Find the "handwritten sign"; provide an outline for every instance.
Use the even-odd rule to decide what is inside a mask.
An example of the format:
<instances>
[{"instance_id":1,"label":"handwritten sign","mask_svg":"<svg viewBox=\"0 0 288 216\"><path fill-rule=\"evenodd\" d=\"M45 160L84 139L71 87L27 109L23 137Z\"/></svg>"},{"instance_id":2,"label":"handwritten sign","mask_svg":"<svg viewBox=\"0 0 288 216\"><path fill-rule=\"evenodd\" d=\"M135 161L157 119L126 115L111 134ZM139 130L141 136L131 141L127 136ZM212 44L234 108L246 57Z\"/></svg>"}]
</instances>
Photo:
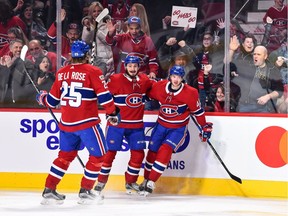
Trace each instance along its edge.
<instances>
[{"instance_id":1,"label":"handwritten sign","mask_svg":"<svg viewBox=\"0 0 288 216\"><path fill-rule=\"evenodd\" d=\"M178 27L187 27L189 24L189 28L195 28L197 19L197 8L191 7L185 7L177 6L173 6L172 9L171 22L171 26Z\"/></svg>"}]
</instances>

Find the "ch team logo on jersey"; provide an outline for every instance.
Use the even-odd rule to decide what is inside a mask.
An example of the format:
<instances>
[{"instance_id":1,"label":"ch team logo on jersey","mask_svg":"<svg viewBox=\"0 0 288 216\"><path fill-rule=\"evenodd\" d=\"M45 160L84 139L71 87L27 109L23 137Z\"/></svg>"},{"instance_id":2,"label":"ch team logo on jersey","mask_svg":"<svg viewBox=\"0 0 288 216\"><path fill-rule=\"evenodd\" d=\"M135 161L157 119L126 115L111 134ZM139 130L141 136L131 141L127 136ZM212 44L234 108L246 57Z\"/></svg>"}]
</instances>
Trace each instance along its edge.
<instances>
[{"instance_id":1,"label":"ch team logo on jersey","mask_svg":"<svg viewBox=\"0 0 288 216\"><path fill-rule=\"evenodd\" d=\"M135 108L140 107L142 104L142 94L137 93L134 93L130 94L126 97L125 102L128 107Z\"/></svg>"},{"instance_id":2,"label":"ch team logo on jersey","mask_svg":"<svg viewBox=\"0 0 288 216\"><path fill-rule=\"evenodd\" d=\"M3 34L0 34L0 47L2 47L10 42L8 40L7 38L7 35Z\"/></svg>"},{"instance_id":3,"label":"ch team logo on jersey","mask_svg":"<svg viewBox=\"0 0 288 216\"><path fill-rule=\"evenodd\" d=\"M162 105L160 109L160 111L164 116L169 118L178 116L179 115L178 111L178 107L177 106L169 105Z\"/></svg>"},{"instance_id":4,"label":"ch team logo on jersey","mask_svg":"<svg viewBox=\"0 0 288 216\"><path fill-rule=\"evenodd\" d=\"M287 19L285 18L279 18L275 20L274 19L273 24L278 28L287 28Z\"/></svg>"}]
</instances>

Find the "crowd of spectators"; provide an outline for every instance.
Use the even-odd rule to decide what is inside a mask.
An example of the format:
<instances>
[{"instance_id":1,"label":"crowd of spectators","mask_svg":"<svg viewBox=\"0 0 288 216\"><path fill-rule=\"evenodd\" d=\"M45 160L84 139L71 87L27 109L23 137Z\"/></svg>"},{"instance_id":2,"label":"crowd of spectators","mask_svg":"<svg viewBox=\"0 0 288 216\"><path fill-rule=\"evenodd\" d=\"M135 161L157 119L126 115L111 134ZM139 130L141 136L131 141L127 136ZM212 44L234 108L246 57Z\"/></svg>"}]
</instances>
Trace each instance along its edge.
<instances>
[{"instance_id":1,"label":"crowd of spectators","mask_svg":"<svg viewBox=\"0 0 288 216\"><path fill-rule=\"evenodd\" d=\"M225 56L224 32L225 26L224 0L210 1L187 1L163 0L159 1L107 0L98 1L88 0L62 0L61 19L62 33L61 37L57 36L56 8L57 0L0 0L0 107L10 107L39 108L34 100L36 93L33 83L40 89L49 90L54 81L57 65L57 57L56 52L57 40L61 38L61 60L62 66L69 64L70 58L70 46L73 41L81 39L91 46L91 57L90 62L101 69L107 81L111 74L123 72L123 60L129 55L135 55L141 58L140 73L146 73L151 79L166 79L170 68L178 64L185 68L185 83L199 90L199 99L203 108L207 111L224 112L254 112L287 113L288 102L287 95L288 72L287 67L288 58L287 43L287 3L283 0L271 0L271 6L262 18L265 31L260 41L252 34L241 29L241 23L245 22L245 10L236 13L242 6L239 1L235 4L231 4L231 22L229 26L231 39L229 46L229 55ZM173 5L198 8L196 28L179 28L171 26L171 14ZM24 62L19 58L23 45L28 46L28 51ZM106 7L109 11L109 15L103 18L99 23L95 20ZM227 92L224 81L227 74L230 79L228 92L229 96L224 97ZM151 110L159 108L153 103L145 108ZM225 102L228 98L230 109L225 111ZM225 62L230 65L230 73L226 73ZM210 9L218 4L216 12ZM249 8L256 8L250 2Z\"/></svg>"}]
</instances>

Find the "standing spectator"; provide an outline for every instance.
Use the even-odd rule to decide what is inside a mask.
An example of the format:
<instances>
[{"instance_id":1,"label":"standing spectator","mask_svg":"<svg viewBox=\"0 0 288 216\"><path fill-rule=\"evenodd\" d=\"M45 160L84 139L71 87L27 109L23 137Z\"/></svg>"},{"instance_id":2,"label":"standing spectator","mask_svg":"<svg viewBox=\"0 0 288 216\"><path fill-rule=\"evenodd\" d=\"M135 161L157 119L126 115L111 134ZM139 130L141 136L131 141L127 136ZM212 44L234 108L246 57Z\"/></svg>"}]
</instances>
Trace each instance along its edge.
<instances>
[{"instance_id":1,"label":"standing spectator","mask_svg":"<svg viewBox=\"0 0 288 216\"><path fill-rule=\"evenodd\" d=\"M95 55L92 60L95 65L101 68L106 79L115 72L113 58L113 54L111 46L108 46L105 39L108 32L106 25L106 23L102 20L98 23L95 21L98 16L103 10L103 6L98 2L92 2L89 7L89 11L88 16L84 17L82 21L83 26L82 36L82 40L89 44L93 44L93 41L95 41L96 45L92 51Z\"/></svg>"},{"instance_id":2,"label":"standing spectator","mask_svg":"<svg viewBox=\"0 0 288 216\"><path fill-rule=\"evenodd\" d=\"M66 33L66 37L62 35L61 38L62 46L61 48L62 52L62 56L68 60L70 59L71 55L70 51L71 49L71 45L72 43L80 38L80 29L78 24L74 23L70 23L68 26L68 29ZM52 43L56 46L57 42L56 33L56 22L54 22L49 28L47 34L48 37ZM65 18L66 16L66 12L63 8L61 11L61 20L62 22Z\"/></svg>"},{"instance_id":3,"label":"standing spectator","mask_svg":"<svg viewBox=\"0 0 288 216\"><path fill-rule=\"evenodd\" d=\"M13 11L15 15L18 15L24 4L24 0L17 0L17 2L16 4L16 0L14 2L13 0L11 1L10 2L13 8Z\"/></svg>"},{"instance_id":4,"label":"standing spectator","mask_svg":"<svg viewBox=\"0 0 288 216\"><path fill-rule=\"evenodd\" d=\"M202 129L200 136L201 140L205 141L210 138L212 130L212 123L206 123L205 114L199 103L198 94L197 90L182 82L185 74L183 66L175 66L170 69L169 80L163 80L154 84L148 96L158 101L161 105L158 118L151 135L151 139L149 143L148 151L144 168L144 180L140 188L142 195L146 196L153 192L155 188L155 183L160 177L164 171L170 160L173 152L176 153L179 148L184 142L186 135L190 116L192 118L196 118Z\"/></svg>"},{"instance_id":5,"label":"standing spectator","mask_svg":"<svg viewBox=\"0 0 288 216\"><path fill-rule=\"evenodd\" d=\"M37 76L36 75L38 89L47 91L51 91L50 90L55 80L55 71L52 71L52 66L50 59L47 57L49 56L40 56L36 59L35 64L35 65Z\"/></svg>"},{"instance_id":6,"label":"standing spectator","mask_svg":"<svg viewBox=\"0 0 288 216\"><path fill-rule=\"evenodd\" d=\"M109 174L111 170L113 162L118 151L121 151L122 147L122 142L124 138L126 139L130 148L130 159L128 163L127 171L125 173L125 186L128 194L130 194L134 191L139 192L139 187L137 183L136 184L144 157L144 150L146 147L143 118L144 114L144 104L146 93L151 87L154 81L149 79L146 74L138 74L139 70L140 62L139 58L134 56L128 56L125 60L125 73L116 74L110 77L108 84L109 90L113 96L115 103L120 109L121 122L116 126L108 124L106 139L109 149L104 160L95 190L99 193L102 191L108 180Z\"/></svg>"},{"instance_id":7,"label":"standing spectator","mask_svg":"<svg viewBox=\"0 0 288 216\"><path fill-rule=\"evenodd\" d=\"M241 89L241 99L243 99L239 101L239 112L277 112L275 104L276 104L276 99L282 96L283 90L283 85L280 72L278 68L271 64L267 61L268 55L267 49L263 46L257 46L254 50L253 58L255 67L254 68L254 73L250 80L242 85L240 85ZM246 88L245 94L242 93L242 89ZM241 75L239 72L239 78Z\"/></svg>"},{"instance_id":8,"label":"standing spectator","mask_svg":"<svg viewBox=\"0 0 288 216\"><path fill-rule=\"evenodd\" d=\"M47 32L47 31L43 22L40 18L34 15L34 11L33 6L31 3L25 3L23 6L19 17L20 17L27 26L27 30L26 34L28 39L31 40L37 38L35 37L39 37L46 38Z\"/></svg>"},{"instance_id":9,"label":"standing spectator","mask_svg":"<svg viewBox=\"0 0 288 216\"><path fill-rule=\"evenodd\" d=\"M1 50L4 46L4 45L9 43L8 38L7 32L11 27L15 27L17 26L22 29L23 32L26 32L26 26L24 22L17 16L14 15L10 2L7 0L0 0L0 48Z\"/></svg>"},{"instance_id":10,"label":"standing spectator","mask_svg":"<svg viewBox=\"0 0 288 216\"><path fill-rule=\"evenodd\" d=\"M284 90L283 94L277 101L276 106L279 113L288 113L288 43L286 40L278 49L271 52L269 56L269 60L270 62L275 64L275 66L279 68L282 78L282 82L284 86Z\"/></svg>"},{"instance_id":11,"label":"standing spectator","mask_svg":"<svg viewBox=\"0 0 288 216\"><path fill-rule=\"evenodd\" d=\"M132 16L128 20L128 33L120 34L116 35L116 28L111 21L107 23L108 32L106 37L106 41L108 45L112 46L116 46L121 51L122 61L120 72L124 73L125 71L124 64L124 60L127 55L135 55L139 57L141 62L140 66L139 73L145 73L151 78L156 78L157 73L158 73L157 52L151 38L141 31L141 21L139 17Z\"/></svg>"},{"instance_id":12,"label":"standing spectator","mask_svg":"<svg viewBox=\"0 0 288 216\"><path fill-rule=\"evenodd\" d=\"M232 37L229 45L229 49L228 62L230 62L234 63L237 69L237 72L238 76L233 79L233 83L234 83L240 87L241 91L241 95L239 99L239 103L246 103L247 98L246 97L249 93L249 86L250 86L254 76L255 72L254 62L253 57L253 52L256 44L256 40L252 34L247 34L244 39L242 43L240 44L238 39L236 35ZM239 111L239 105L238 106L237 111Z\"/></svg>"},{"instance_id":13,"label":"standing spectator","mask_svg":"<svg viewBox=\"0 0 288 216\"><path fill-rule=\"evenodd\" d=\"M150 29L147 15L145 7L142 4L138 3L134 3L131 8L129 13L129 17L135 16L140 18L141 22L141 30L148 36L150 36ZM124 25L124 32L128 31L128 20Z\"/></svg>"},{"instance_id":14,"label":"standing spectator","mask_svg":"<svg viewBox=\"0 0 288 216\"><path fill-rule=\"evenodd\" d=\"M35 107L35 99L36 92L29 78L26 73L27 72L31 78L34 83L35 79L34 66L28 61L24 62L19 58L23 45L23 41L16 39L10 42L10 47L11 55L5 55L1 57L0 64L0 81L1 79L0 89L1 97L0 95L1 106L8 107Z\"/></svg>"},{"instance_id":15,"label":"standing spectator","mask_svg":"<svg viewBox=\"0 0 288 216\"><path fill-rule=\"evenodd\" d=\"M275 66L279 68L281 73L282 79L283 84L286 85L288 84L288 42L286 41L276 50L272 51L269 55L269 60L270 62L275 64Z\"/></svg>"},{"instance_id":16,"label":"standing spectator","mask_svg":"<svg viewBox=\"0 0 288 216\"><path fill-rule=\"evenodd\" d=\"M24 45L28 45L28 41L29 42L26 36L22 30L22 29L16 26L14 27L10 27L12 28L8 29L7 34L8 37L7 38L9 42L9 43L5 44L1 50L0 51L0 57L5 56L3 55L8 55L12 54L10 52L10 42L16 39L23 41Z\"/></svg>"},{"instance_id":17,"label":"standing spectator","mask_svg":"<svg viewBox=\"0 0 288 216\"><path fill-rule=\"evenodd\" d=\"M56 53L44 50L44 49L42 46L40 41L35 39L33 40L31 40L28 45L29 51L29 55L26 56L26 59L32 61L30 62L35 63L37 58L41 57L46 56L48 57L51 63L51 68L50 73L52 70L55 74L56 70L57 62L57 57Z\"/></svg>"},{"instance_id":18,"label":"standing spectator","mask_svg":"<svg viewBox=\"0 0 288 216\"><path fill-rule=\"evenodd\" d=\"M89 50L89 46L83 41L76 41L71 45L72 64L62 68L57 72L55 81L49 93L42 91L35 97L40 105L47 106L54 108L60 103L62 114L59 124L60 132L60 150L58 156L53 162L45 183L45 188L42 195L44 199L42 204L46 204L55 201L62 204L66 196L56 192L56 188L65 174L70 164L76 157L81 144L84 144L89 153L89 158L85 166L84 176L81 181L81 188L79 192L79 196L82 201L95 199L95 195L91 190L97 178L107 150L107 146L105 140L104 135L100 126L100 119L98 115L98 110L97 99L105 108L108 116L107 120L117 124L116 109L113 101L112 96L105 86L101 70L99 68L89 65L87 59L87 54Z\"/></svg>"},{"instance_id":19,"label":"standing spectator","mask_svg":"<svg viewBox=\"0 0 288 216\"><path fill-rule=\"evenodd\" d=\"M177 37L171 37L159 48L158 52L159 62L162 70L164 70L163 77L167 79L168 72L171 67L175 65L179 65L184 67L185 68L188 64L192 58L194 54L194 51L188 46L184 40L182 40L178 42L176 38Z\"/></svg>"},{"instance_id":20,"label":"standing spectator","mask_svg":"<svg viewBox=\"0 0 288 216\"><path fill-rule=\"evenodd\" d=\"M216 74L223 69L218 67L221 65L222 66L223 57L223 53L220 49L220 44L213 44L213 40L214 41L212 32L208 31L204 33L202 40L202 45L195 48L195 56L192 61L194 66L195 66L195 70L189 72L189 84L194 88L198 89L201 105L204 110L207 105L207 101L213 84L212 73Z\"/></svg>"},{"instance_id":21,"label":"standing spectator","mask_svg":"<svg viewBox=\"0 0 288 216\"><path fill-rule=\"evenodd\" d=\"M275 4L267 10L267 11L263 18L263 21L265 25L265 32L261 44L267 47L269 53L278 48L279 48L284 41L287 40L288 16L287 18L287 5L284 5L284 0L274 0Z\"/></svg>"},{"instance_id":22,"label":"standing spectator","mask_svg":"<svg viewBox=\"0 0 288 216\"><path fill-rule=\"evenodd\" d=\"M116 0L112 5L111 14L111 18L112 16L113 21L120 21L122 22L126 20L128 15L129 15L129 4L126 4L128 3L124 1L126 0Z\"/></svg>"}]
</instances>

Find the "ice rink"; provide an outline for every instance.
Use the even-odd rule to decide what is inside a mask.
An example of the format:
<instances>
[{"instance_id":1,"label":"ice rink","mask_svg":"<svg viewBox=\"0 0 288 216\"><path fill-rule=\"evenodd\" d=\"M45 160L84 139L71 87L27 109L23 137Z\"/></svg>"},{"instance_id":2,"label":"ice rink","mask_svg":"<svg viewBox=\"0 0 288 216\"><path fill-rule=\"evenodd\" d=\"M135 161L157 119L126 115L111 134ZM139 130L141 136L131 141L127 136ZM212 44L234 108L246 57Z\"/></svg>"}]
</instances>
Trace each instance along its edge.
<instances>
[{"instance_id":1,"label":"ice rink","mask_svg":"<svg viewBox=\"0 0 288 216\"><path fill-rule=\"evenodd\" d=\"M128 195L123 192L108 192L104 193L105 197L102 204L95 203L88 205L81 205L77 204L78 198L78 194L74 193L66 193L66 199L63 205L56 205L44 206L39 203L42 201L41 192L20 192L0 191L0 216L56 216L93 216L97 215L116 216L197 216L201 215L208 216L281 216L288 216L288 201L283 199L248 198L238 197L218 197L196 196L186 196L174 195L154 194L149 197L144 198L137 195Z\"/></svg>"}]
</instances>

